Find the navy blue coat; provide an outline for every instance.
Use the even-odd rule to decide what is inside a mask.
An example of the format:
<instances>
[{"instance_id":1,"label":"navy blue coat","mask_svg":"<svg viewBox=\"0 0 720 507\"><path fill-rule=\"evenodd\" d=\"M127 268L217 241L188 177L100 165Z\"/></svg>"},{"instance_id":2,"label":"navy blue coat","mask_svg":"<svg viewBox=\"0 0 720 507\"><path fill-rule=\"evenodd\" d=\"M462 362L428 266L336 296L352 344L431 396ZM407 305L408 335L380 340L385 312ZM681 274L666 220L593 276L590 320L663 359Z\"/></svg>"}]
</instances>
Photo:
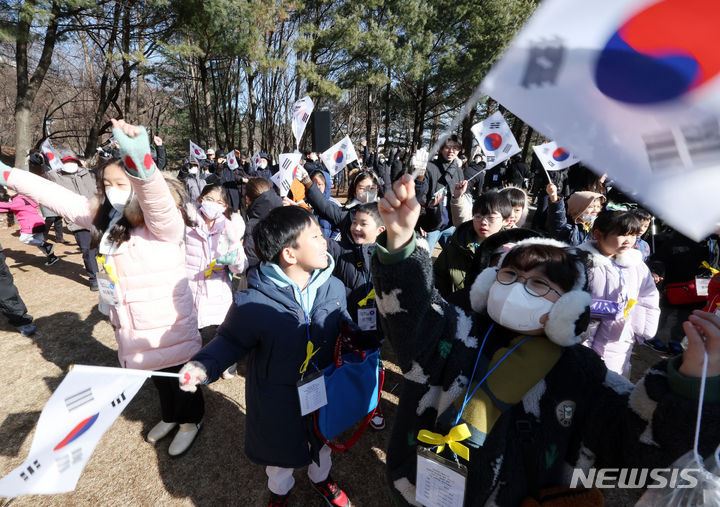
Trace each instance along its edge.
<instances>
[{"instance_id":1,"label":"navy blue coat","mask_svg":"<svg viewBox=\"0 0 720 507\"><path fill-rule=\"evenodd\" d=\"M248 357L245 394L247 411L246 420L245 453L253 463L290 468L299 468L312 462L309 442L312 438L301 415L296 384L301 377L299 370L306 356L307 334L308 327L301 307L295 300L292 287L281 288L255 267L248 273L248 289L236 293L235 300L224 321L218 328L214 339L192 359L204 364L210 381L216 380L227 367L244 357ZM313 358L314 364L321 370L332 363L335 344L343 323L350 320L346 310L345 289L339 280L331 276L318 290L310 316L310 338L318 352ZM308 366L308 374L315 371L314 366Z\"/></svg>"},{"instance_id":2,"label":"navy blue coat","mask_svg":"<svg viewBox=\"0 0 720 507\"><path fill-rule=\"evenodd\" d=\"M566 215L564 199L561 199L556 202L548 202L546 222L546 228L552 238L577 246L585 242L591 234L585 230L582 224L569 223Z\"/></svg>"}]
</instances>

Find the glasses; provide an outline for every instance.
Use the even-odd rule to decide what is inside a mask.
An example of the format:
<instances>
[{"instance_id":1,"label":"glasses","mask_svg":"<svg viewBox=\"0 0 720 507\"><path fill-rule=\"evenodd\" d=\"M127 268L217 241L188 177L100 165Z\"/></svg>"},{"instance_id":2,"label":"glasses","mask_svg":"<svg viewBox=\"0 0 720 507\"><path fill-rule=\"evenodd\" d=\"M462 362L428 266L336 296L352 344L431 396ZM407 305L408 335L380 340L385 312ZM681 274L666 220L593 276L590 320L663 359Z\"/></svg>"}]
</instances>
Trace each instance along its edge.
<instances>
[{"instance_id":1,"label":"glasses","mask_svg":"<svg viewBox=\"0 0 720 507\"><path fill-rule=\"evenodd\" d=\"M551 287L546 281L541 278L533 277L523 277L513 270L504 268L498 271L496 277L497 282L504 285L509 285L516 282L520 279L524 280L523 285L527 293L536 297L545 297L549 292L553 292L559 296L562 296L559 292Z\"/></svg>"},{"instance_id":2,"label":"glasses","mask_svg":"<svg viewBox=\"0 0 720 507\"><path fill-rule=\"evenodd\" d=\"M444 146L446 150L452 151L459 152L461 149L459 145L451 144L447 144Z\"/></svg>"},{"instance_id":3,"label":"glasses","mask_svg":"<svg viewBox=\"0 0 720 507\"><path fill-rule=\"evenodd\" d=\"M492 224L498 221L498 220L502 220L502 216L492 215L487 215L475 214L472 219L480 223L484 221L488 223L488 224Z\"/></svg>"}]
</instances>

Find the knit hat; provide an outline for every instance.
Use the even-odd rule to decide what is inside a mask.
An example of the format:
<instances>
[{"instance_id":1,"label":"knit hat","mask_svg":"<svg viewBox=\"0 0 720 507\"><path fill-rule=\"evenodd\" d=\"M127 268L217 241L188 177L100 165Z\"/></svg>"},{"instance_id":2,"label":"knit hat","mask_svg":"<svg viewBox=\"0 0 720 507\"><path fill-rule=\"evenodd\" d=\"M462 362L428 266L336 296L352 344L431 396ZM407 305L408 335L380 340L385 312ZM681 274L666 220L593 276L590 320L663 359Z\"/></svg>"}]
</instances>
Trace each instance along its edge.
<instances>
[{"instance_id":1,"label":"knit hat","mask_svg":"<svg viewBox=\"0 0 720 507\"><path fill-rule=\"evenodd\" d=\"M567 209L568 215L572 218L573 222L576 222L587 208L594 200L599 198L603 203L606 201L606 197L602 194L589 191L578 191L569 196L567 203Z\"/></svg>"}]
</instances>

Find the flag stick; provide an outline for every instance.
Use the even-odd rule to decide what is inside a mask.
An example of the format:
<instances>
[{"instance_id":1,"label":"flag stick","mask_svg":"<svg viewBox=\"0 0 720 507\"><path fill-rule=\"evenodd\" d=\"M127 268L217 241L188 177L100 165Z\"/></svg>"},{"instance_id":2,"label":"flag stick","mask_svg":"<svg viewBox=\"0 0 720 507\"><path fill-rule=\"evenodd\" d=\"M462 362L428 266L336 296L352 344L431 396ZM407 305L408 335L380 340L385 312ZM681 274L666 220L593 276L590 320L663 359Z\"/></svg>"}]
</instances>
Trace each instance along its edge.
<instances>
[{"instance_id":1,"label":"flag stick","mask_svg":"<svg viewBox=\"0 0 720 507\"><path fill-rule=\"evenodd\" d=\"M548 183L553 183L550 177L550 175L548 171L545 167L545 166L541 164L548 180Z\"/></svg>"},{"instance_id":2,"label":"flag stick","mask_svg":"<svg viewBox=\"0 0 720 507\"><path fill-rule=\"evenodd\" d=\"M148 377L152 376L169 377L179 378L181 376L177 373L161 372L149 370L143 370L124 368L107 367L77 364L68 366L68 371L73 369L98 372L103 371L116 372L120 369L123 373L128 374Z\"/></svg>"},{"instance_id":3,"label":"flag stick","mask_svg":"<svg viewBox=\"0 0 720 507\"><path fill-rule=\"evenodd\" d=\"M475 178L481 174L483 174L488 170L484 169L478 172L466 181L470 182Z\"/></svg>"}]
</instances>

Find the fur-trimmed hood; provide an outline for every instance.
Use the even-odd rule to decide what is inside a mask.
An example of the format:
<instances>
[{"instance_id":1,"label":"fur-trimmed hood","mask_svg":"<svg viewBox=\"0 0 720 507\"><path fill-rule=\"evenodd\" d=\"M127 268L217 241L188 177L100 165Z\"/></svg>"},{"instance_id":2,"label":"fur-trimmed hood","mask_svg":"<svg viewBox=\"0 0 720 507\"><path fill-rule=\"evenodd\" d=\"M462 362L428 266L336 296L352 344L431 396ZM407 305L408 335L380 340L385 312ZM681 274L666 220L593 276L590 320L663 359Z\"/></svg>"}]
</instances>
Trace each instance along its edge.
<instances>
[{"instance_id":1,"label":"fur-trimmed hood","mask_svg":"<svg viewBox=\"0 0 720 507\"><path fill-rule=\"evenodd\" d=\"M633 267L638 265L643 262L641 252L635 248L631 248L614 258L607 257L598 250L596 241L590 241L582 244L577 248L586 251L590 254L592 262L594 266L604 266L609 265L614 262L617 265L623 267Z\"/></svg>"}]
</instances>

